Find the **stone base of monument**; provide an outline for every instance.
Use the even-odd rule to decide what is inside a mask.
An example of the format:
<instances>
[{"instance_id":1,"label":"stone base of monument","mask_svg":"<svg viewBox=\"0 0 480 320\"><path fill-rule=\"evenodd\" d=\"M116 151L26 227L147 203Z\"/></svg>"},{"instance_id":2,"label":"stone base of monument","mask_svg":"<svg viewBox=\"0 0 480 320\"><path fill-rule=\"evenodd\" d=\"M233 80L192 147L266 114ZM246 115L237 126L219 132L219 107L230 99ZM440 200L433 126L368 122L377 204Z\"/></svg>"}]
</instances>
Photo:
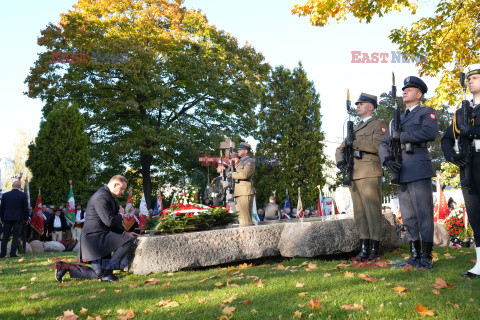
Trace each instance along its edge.
<instances>
[{"instance_id":1,"label":"stone base of monument","mask_svg":"<svg viewBox=\"0 0 480 320\"><path fill-rule=\"evenodd\" d=\"M356 251L360 249L360 241L353 218L343 218L323 221L318 218L306 219L302 222L298 221L271 223L252 226L159 236L140 236L129 271L143 275L151 273L176 271L185 269L205 267L271 257L316 257ZM396 233L393 214L385 214L383 218L382 240L380 250L386 252L398 248L398 237Z\"/></svg>"}]
</instances>

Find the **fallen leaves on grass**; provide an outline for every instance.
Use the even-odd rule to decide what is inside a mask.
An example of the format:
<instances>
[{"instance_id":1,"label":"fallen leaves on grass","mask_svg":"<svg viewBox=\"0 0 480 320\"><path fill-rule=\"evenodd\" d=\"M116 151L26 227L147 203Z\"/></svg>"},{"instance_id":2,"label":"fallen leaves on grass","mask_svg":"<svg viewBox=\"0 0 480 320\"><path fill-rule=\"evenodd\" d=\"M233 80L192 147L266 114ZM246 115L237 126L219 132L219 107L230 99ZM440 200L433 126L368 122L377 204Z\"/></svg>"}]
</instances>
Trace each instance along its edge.
<instances>
[{"instance_id":1,"label":"fallen leaves on grass","mask_svg":"<svg viewBox=\"0 0 480 320\"><path fill-rule=\"evenodd\" d=\"M342 305L342 307L340 308L347 310L364 310L364 307L361 305L354 303L356 304L350 305L352 304L348 304Z\"/></svg>"},{"instance_id":2,"label":"fallen leaves on grass","mask_svg":"<svg viewBox=\"0 0 480 320\"><path fill-rule=\"evenodd\" d=\"M121 320L125 320L134 318L135 315L133 310L131 309L126 310L124 309L120 309L116 311L119 315L118 319Z\"/></svg>"},{"instance_id":3,"label":"fallen leaves on grass","mask_svg":"<svg viewBox=\"0 0 480 320\"><path fill-rule=\"evenodd\" d=\"M332 275L330 273L326 273L322 276L325 277L329 277Z\"/></svg>"},{"instance_id":4,"label":"fallen leaves on grass","mask_svg":"<svg viewBox=\"0 0 480 320\"><path fill-rule=\"evenodd\" d=\"M304 296L308 294L310 292L301 292L297 294L300 296Z\"/></svg>"},{"instance_id":5,"label":"fallen leaves on grass","mask_svg":"<svg viewBox=\"0 0 480 320\"><path fill-rule=\"evenodd\" d=\"M34 309L25 309L21 311L21 315L32 315L36 313L36 310Z\"/></svg>"},{"instance_id":6,"label":"fallen leaves on grass","mask_svg":"<svg viewBox=\"0 0 480 320\"><path fill-rule=\"evenodd\" d=\"M309 269L314 270L312 269L316 269L318 268L317 264L313 263L309 263L307 267Z\"/></svg>"},{"instance_id":7,"label":"fallen leaves on grass","mask_svg":"<svg viewBox=\"0 0 480 320\"><path fill-rule=\"evenodd\" d=\"M219 287L223 285L223 282L217 282L213 284L217 287Z\"/></svg>"},{"instance_id":8,"label":"fallen leaves on grass","mask_svg":"<svg viewBox=\"0 0 480 320\"><path fill-rule=\"evenodd\" d=\"M88 309L87 309L83 307L82 308L79 312L80 314L84 314L88 313Z\"/></svg>"},{"instance_id":9,"label":"fallen leaves on grass","mask_svg":"<svg viewBox=\"0 0 480 320\"><path fill-rule=\"evenodd\" d=\"M37 299L39 298L47 295L46 292L41 292L43 293L37 293L30 296L29 299Z\"/></svg>"},{"instance_id":10,"label":"fallen leaves on grass","mask_svg":"<svg viewBox=\"0 0 480 320\"><path fill-rule=\"evenodd\" d=\"M204 298L197 301L201 304L204 304L206 299Z\"/></svg>"},{"instance_id":11,"label":"fallen leaves on grass","mask_svg":"<svg viewBox=\"0 0 480 320\"><path fill-rule=\"evenodd\" d=\"M354 273L348 271L347 270L344 274L345 277L349 278L354 277Z\"/></svg>"},{"instance_id":12,"label":"fallen leaves on grass","mask_svg":"<svg viewBox=\"0 0 480 320\"><path fill-rule=\"evenodd\" d=\"M224 300L223 299L223 303L231 303L238 298L234 295L229 298Z\"/></svg>"},{"instance_id":13,"label":"fallen leaves on grass","mask_svg":"<svg viewBox=\"0 0 480 320\"><path fill-rule=\"evenodd\" d=\"M169 300L164 301L163 299L156 304L156 306L164 306L168 308L171 307L178 307L179 305L179 303L175 301Z\"/></svg>"},{"instance_id":14,"label":"fallen leaves on grass","mask_svg":"<svg viewBox=\"0 0 480 320\"><path fill-rule=\"evenodd\" d=\"M228 306L226 307L222 310L223 315L224 314L228 314L228 315L233 313L236 309L236 307Z\"/></svg>"},{"instance_id":15,"label":"fallen leaves on grass","mask_svg":"<svg viewBox=\"0 0 480 320\"><path fill-rule=\"evenodd\" d=\"M68 311L64 311L64 314L65 315L54 318L57 320L75 320L80 317L74 313L73 310L66 310Z\"/></svg>"},{"instance_id":16,"label":"fallen leaves on grass","mask_svg":"<svg viewBox=\"0 0 480 320\"><path fill-rule=\"evenodd\" d=\"M33 282L34 281L38 278L37 277L33 277L29 280Z\"/></svg>"},{"instance_id":17,"label":"fallen leaves on grass","mask_svg":"<svg viewBox=\"0 0 480 320\"><path fill-rule=\"evenodd\" d=\"M170 282L165 282L167 283L164 283L162 287L169 287L170 286Z\"/></svg>"},{"instance_id":18,"label":"fallen leaves on grass","mask_svg":"<svg viewBox=\"0 0 480 320\"><path fill-rule=\"evenodd\" d=\"M301 318L302 316L302 312L301 312L297 310L297 311L294 312L293 318Z\"/></svg>"},{"instance_id":19,"label":"fallen leaves on grass","mask_svg":"<svg viewBox=\"0 0 480 320\"><path fill-rule=\"evenodd\" d=\"M378 280L374 278L367 274L359 274L358 277L365 281L370 282L375 282Z\"/></svg>"},{"instance_id":20,"label":"fallen leaves on grass","mask_svg":"<svg viewBox=\"0 0 480 320\"><path fill-rule=\"evenodd\" d=\"M424 306L420 302L416 307L416 312L423 317L426 316L434 316L434 310L427 309L429 308Z\"/></svg>"},{"instance_id":21,"label":"fallen leaves on grass","mask_svg":"<svg viewBox=\"0 0 480 320\"><path fill-rule=\"evenodd\" d=\"M458 310L459 309L459 305L458 304L454 304L449 301L447 301L447 304L452 306L454 308Z\"/></svg>"},{"instance_id":22,"label":"fallen leaves on grass","mask_svg":"<svg viewBox=\"0 0 480 320\"><path fill-rule=\"evenodd\" d=\"M149 278L149 279L145 281L144 285L146 286L155 285L159 283L160 281L159 279L153 278Z\"/></svg>"},{"instance_id":23,"label":"fallen leaves on grass","mask_svg":"<svg viewBox=\"0 0 480 320\"><path fill-rule=\"evenodd\" d=\"M147 309L143 310L143 314L144 312L145 314L153 312L153 310L151 309Z\"/></svg>"},{"instance_id":24,"label":"fallen leaves on grass","mask_svg":"<svg viewBox=\"0 0 480 320\"><path fill-rule=\"evenodd\" d=\"M23 286L19 289L21 290L25 290L28 288L25 286Z\"/></svg>"},{"instance_id":25,"label":"fallen leaves on grass","mask_svg":"<svg viewBox=\"0 0 480 320\"><path fill-rule=\"evenodd\" d=\"M101 289L99 292L100 294L105 292L105 289Z\"/></svg>"},{"instance_id":26,"label":"fallen leaves on grass","mask_svg":"<svg viewBox=\"0 0 480 320\"><path fill-rule=\"evenodd\" d=\"M297 289L299 287L303 287L306 285L303 283L298 283L297 281L296 285Z\"/></svg>"},{"instance_id":27,"label":"fallen leaves on grass","mask_svg":"<svg viewBox=\"0 0 480 320\"><path fill-rule=\"evenodd\" d=\"M322 302L321 302L320 298L315 297L311 299L307 306L311 309L313 310L317 310L318 309L322 306L323 306Z\"/></svg>"},{"instance_id":28,"label":"fallen leaves on grass","mask_svg":"<svg viewBox=\"0 0 480 320\"><path fill-rule=\"evenodd\" d=\"M251 313L255 314L259 312L255 309L253 309L252 308Z\"/></svg>"},{"instance_id":29,"label":"fallen leaves on grass","mask_svg":"<svg viewBox=\"0 0 480 320\"><path fill-rule=\"evenodd\" d=\"M397 286L393 288L394 291L398 293L401 293L407 290L407 288L402 286Z\"/></svg>"},{"instance_id":30,"label":"fallen leaves on grass","mask_svg":"<svg viewBox=\"0 0 480 320\"><path fill-rule=\"evenodd\" d=\"M116 293L118 293L122 292L122 289L114 289L115 294Z\"/></svg>"},{"instance_id":31,"label":"fallen leaves on grass","mask_svg":"<svg viewBox=\"0 0 480 320\"><path fill-rule=\"evenodd\" d=\"M436 289L434 289L432 290L433 294L438 295L440 294L440 291Z\"/></svg>"},{"instance_id":32,"label":"fallen leaves on grass","mask_svg":"<svg viewBox=\"0 0 480 320\"><path fill-rule=\"evenodd\" d=\"M441 289L448 288L452 289L456 287L453 284L447 283L444 279L440 278L436 278L435 282L436 283L432 285L437 289Z\"/></svg>"},{"instance_id":33,"label":"fallen leaves on grass","mask_svg":"<svg viewBox=\"0 0 480 320\"><path fill-rule=\"evenodd\" d=\"M203 279L199 281L201 283L205 281L213 278L218 277L218 275L213 275L215 276L210 276Z\"/></svg>"},{"instance_id":34,"label":"fallen leaves on grass","mask_svg":"<svg viewBox=\"0 0 480 320\"><path fill-rule=\"evenodd\" d=\"M240 301L240 303L244 304L245 306L249 305L252 301L251 299L247 299L247 300Z\"/></svg>"}]
</instances>

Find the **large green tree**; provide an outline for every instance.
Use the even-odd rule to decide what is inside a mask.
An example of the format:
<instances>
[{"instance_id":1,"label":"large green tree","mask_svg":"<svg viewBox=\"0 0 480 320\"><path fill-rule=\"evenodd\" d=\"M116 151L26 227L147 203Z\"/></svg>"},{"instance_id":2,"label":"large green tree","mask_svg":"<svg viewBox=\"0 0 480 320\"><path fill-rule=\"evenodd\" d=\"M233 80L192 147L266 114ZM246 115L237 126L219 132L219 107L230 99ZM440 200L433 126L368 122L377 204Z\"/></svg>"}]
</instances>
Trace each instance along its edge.
<instances>
[{"instance_id":1,"label":"large green tree","mask_svg":"<svg viewBox=\"0 0 480 320\"><path fill-rule=\"evenodd\" d=\"M120 168L134 170L133 177L141 175L143 189L149 204L152 191L152 179L162 182L179 180L188 172L202 168L198 159L201 153L212 153L222 136L246 135L256 128L254 113L262 88L262 83L270 68L261 54L248 45L240 46L235 38L209 24L202 13L182 7L183 0L132 0L128 1L94 0L83 0L62 16L58 25L50 24L42 31L37 43L47 49L39 57L26 80L29 87L28 96L45 100L44 116L48 115L54 103L60 100L75 101L85 117L89 135L93 144L92 155L97 175L105 180Z\"/></svg>"},{"instance_id":2,"label":"large green tree","mask_svg":"<svg viewBox=\"0 0 480 320\"><path fill-rule=\"evenodd\" d=\"M301 189L302 201L304 205L314 205L318 196L317 185L325 185L325 178L321 170L325 160L323 146L324 135L321 131L320 99L312 81L308 80L306 73L301 64L292 70L280 66L275 68L271 73L261 105L258 117L259 121L256 138L259 142L255 156L257 166L254 181L257 193L257 204L261 205L268 201L268 197L275 189L279 201L284 201L288 188L292 208L297 201L299 186Z\"/></svg>"},{"instance_id":3,"label":"large green tree","mask_svg":"<svg viewBox=\"0 0 480 320\"><path fill-rule=\"evenodd\" d=\"M40 125L39 131L34 143L29 145L29 155L26 164L33 174L30 186L32 205L35 203L39 188L41 188L42 199L44 203L58 205L66 203L69 189L69 180L72 180L77 202L85 202L88 198L86 182L90 173L89 140L85 130L84 120L78 110L77 106L58 103Z\"/></svg>"}]
</instances>

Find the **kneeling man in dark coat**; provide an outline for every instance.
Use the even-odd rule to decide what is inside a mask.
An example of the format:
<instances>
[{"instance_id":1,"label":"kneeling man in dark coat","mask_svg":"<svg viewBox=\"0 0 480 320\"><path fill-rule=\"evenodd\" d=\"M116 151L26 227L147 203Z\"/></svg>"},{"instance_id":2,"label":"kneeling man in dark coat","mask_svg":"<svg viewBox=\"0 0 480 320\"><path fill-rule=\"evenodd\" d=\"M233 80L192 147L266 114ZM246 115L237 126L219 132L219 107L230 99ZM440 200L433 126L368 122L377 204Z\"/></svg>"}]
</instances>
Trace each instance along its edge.
<instances>
[{"instance_id":1,"label":"kneeling man in dark coat","mask_svg":"<svg viewBox=\"0 0 480 320\"><path fill-rule=\"evenodd\" d=\"M98 190L90 199L87 205L85 216L85 220L80 240L79 261L83 263L91 263L91 267L60 261L56 262L55 269L56 267L55 279L60 282L67 271L69 272L71 278L102 279L102 281L118 281L118 278L113 274L113 270L121 270L128 266L128 262L126 256L130 248L138 234L131 232L127 232L122 225L123 218L119 211L124 209L118 206L113 198L122 196L127 186L127 179L119 174L110 179L109 183Z\"/></svg>"}]
</instances>

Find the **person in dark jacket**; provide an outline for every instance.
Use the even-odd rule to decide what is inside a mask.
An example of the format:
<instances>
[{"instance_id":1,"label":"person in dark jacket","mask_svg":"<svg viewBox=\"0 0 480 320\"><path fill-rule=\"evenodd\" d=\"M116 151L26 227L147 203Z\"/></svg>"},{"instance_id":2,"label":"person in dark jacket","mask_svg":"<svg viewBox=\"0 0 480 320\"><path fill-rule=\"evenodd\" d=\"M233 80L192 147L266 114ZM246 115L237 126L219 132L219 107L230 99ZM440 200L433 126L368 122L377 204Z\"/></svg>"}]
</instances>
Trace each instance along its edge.
<instances>
[{"instance_id":1,"label":"person in dark jacket","mask_svg":"<svg viewBox=\"0 0 480 320\"><path fill-rule=\"evenodd\" d=\"M0 222L3 226L3 236L1 244L0 258L6 257L7 244L11 235L13 235L12 245L11 246L10 257L17 257L17 250L19 243L19 238L22 226L22 225L28 221L28 202L27 195L21 191L21 182L16 180L13 184L13 190L2 195L2 200L0 206Z\"/></svg>"},{"instance_id":2,"label":"person in dark jacket","mask_svg":"<svg viewBox=\"0 0 480 320\"><path fill-rule=\"evenodd\" d=\"M113 274L113 270L120 270L128 266L128 262L125 257L138 234L125 231L122 223L123 219L122 214L123 208L119 207L113 198L122 196L127 186L127 181L125 177L117 175L110 179L109 183L98 190L90 199L87 205L84 224L80 240L79 261L85 263L91 263L91 267L83 266L76 264L59 261L55 264L56 271L55 275L55 279L60 282L68 270L71 278L101 279L103 281L118 281L118 278Z\"/></svg>"},{"instance_id":3,"label":"person in dark jacket","mask_svg":"<svg viewBox=\"0 0 480 320\"><path fill-rule=\"evenodd\" d=\"M282 216L282 214L280 210L278 205L275 202L275 198L272 196L270 196L269 201L269 203L265 205L263 209L264 211L264 220L279 220Z\"/></svg>"},{"instance_id":4,"label":"person in dark jacket","mask_svg":"<svg viewBox=\"0 0 480 320\"><path fill-rule=\"evenodd\" d=\"M62 212L60 208L56 208L58 209L54 210L54 214L50 219L48 222L48 229L49 233L52 235L52 241L62 241L64 237L64 233L66 232L67 228L67 224L65 216Z\"/></svg>"}]
</instances>

